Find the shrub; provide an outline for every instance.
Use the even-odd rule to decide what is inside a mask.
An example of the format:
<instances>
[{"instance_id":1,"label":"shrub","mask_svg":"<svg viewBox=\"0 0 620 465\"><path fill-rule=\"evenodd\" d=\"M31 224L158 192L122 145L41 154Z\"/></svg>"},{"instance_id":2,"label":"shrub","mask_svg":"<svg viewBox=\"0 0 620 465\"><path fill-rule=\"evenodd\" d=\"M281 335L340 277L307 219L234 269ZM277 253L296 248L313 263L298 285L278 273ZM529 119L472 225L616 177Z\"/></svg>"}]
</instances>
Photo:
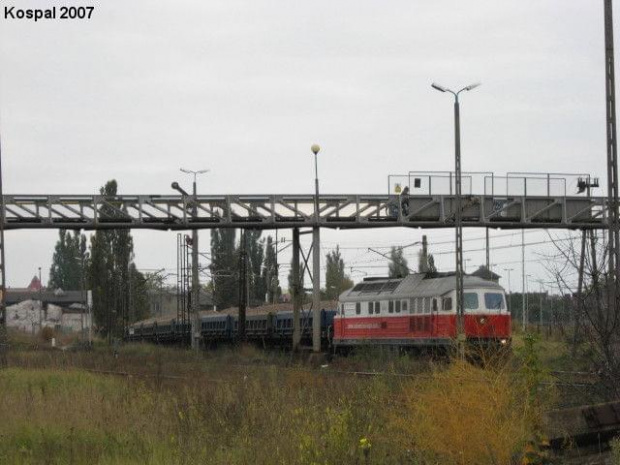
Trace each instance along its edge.
<instances>
[{"instance_id":1,"label":"shrub","mask_svg":"<svg viewBox=\"0 0 620 465\"><path fill-rule=\"evenodd\" d=\"M39 336L42 340L46 342L50 342L55 335L55 333L53 329L49 327L45 327L43 328L42 328L39 334Z\"/></svg>"},{"instance_id":2,"label":"shrub","mask_svg":"<svg viewBox=\"0 0 620 465\"><path fill-rule=\"evenodd\" d=\"M533 419L527 406L527 386L514 378L507 369L486 369L455 360L447 369L436 369L427 377L409 382L405 387L402 414L393 419L400 432L397 439L401 445L416 451L432 463L453 464L509 464L514 456L519 455L526 443L532 436Z\"/></svg>"}]
</instances>

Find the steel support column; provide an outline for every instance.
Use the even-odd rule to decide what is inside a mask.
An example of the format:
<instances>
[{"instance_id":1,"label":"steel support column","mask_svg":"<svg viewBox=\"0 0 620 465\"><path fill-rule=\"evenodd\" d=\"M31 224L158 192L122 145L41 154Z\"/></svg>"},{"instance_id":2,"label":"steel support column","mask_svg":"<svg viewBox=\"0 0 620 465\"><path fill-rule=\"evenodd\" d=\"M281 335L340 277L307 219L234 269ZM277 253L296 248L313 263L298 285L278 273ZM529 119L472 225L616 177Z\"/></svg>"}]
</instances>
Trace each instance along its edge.
<instances>
[{"instance_id":1,"label":"steel support column","mask_svg":"<svg viewBox=\"0 0 620 465\"><path fill-rule=\"evenodd\" d=\"M199 312L200 307L199 302L200 289L199 288L199 267L198 263L199 259L199 245L198 230L193 228L192 233L192 305L191 312L192 314L190 319L191 323L191 345L193 349L197 350L199 349L200 335ZM194 178L193 187L193 193L194 199L196 199L197 189L196 180ZM197 208L195 203L192 210L194 216L197 216Z\"/></svg>"},{"instance_id":2,"label":"steel support column","mask_svg":"<svg viewBox=\"0 0 620 465\"><path fill-rule=\"evenodd\" d=\"M313 329L313 352L320 352L321 348L320 329L320 307L321 303L320 292L320 228L316 225L313 229Z\"/></svg>"},{"instance_id":3,"label":"steel support column","mask_svg":"<svg viewBox=\"0 0 620 465\"><path fill-rule=\"evenodd\" d=\"M247 252L246 229L241 229L240 246L239 269L239 290L238 329L237 336L240 343L246 340L246 318L247 296Z\"/></svg>"},{"instance_id":4,"label":"steel support column","mask_svg":"<svg viewBox=\"0 0 620 465\"><path fill-rule=\"evenodd\" d=\"M522 257L522 328L525 333L527 323L526 310L526 281L525 258L525 240L524 231L522 228L521 233L522 243L521 247Z\"/></svg>"},{"instance_id":5,"label":"steel support column","mask_svg":"<svg viewBox=\"0 0 620 465\"><path fill-rule=\"evenodd\" d=\"M293 351L298 350L301 339L300 324L301 294L303 290L303 287L300 282L300 241L299 228L293 228L293 258L292 262L293 284Z\"/></svg>"},{"instance_id":6,"label":"steel support column","mask_svg":"<svg viewBox=\"0 0 620 465\"><path fill-rule=\"evenodd\" d=\"M608 281L609 287L609 311L614 311L617 304L617 289L620 272L620 242L618 210L618 178L617 155L616 126L615 91L614 53L613 32L613 13L611 0L604 0L605 44L605 72L606 94L606 123L607 145L608 194L609 214L608 219L609 239L609 256L608 263L609 277Z\"/></svg>"},{"instance_id":7,"label":"steel support column","mask_svg":"<svg viewBox=\"0 0 620 465\"><path fill-rule=\"evenodd\" d=\"M5 263L5 243L4 236L5 214L5 208L2 184L1 153L1 140L0 143L0 368L3 368L7 366L8 337L7 330L6 304L5 300L6 288Z\"/></svg>"}]
</instances>

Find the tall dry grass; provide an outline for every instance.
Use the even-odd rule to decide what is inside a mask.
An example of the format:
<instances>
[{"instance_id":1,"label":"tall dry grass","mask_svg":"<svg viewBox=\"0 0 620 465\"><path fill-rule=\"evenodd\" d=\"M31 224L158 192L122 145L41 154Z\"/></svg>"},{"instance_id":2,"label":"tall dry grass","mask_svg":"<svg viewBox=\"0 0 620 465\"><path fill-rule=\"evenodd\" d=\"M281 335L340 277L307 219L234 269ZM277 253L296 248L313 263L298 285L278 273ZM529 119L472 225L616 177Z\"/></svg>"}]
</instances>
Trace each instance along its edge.
<instances>
[{"instance_id":1,"label":"tall dry grass","mask_svg":"<svg viewBox=\"0 0 620 465\"><path fill-rule=\"evenodd\" d=\"M290 464L313 465L342 464L508 464L519 455L535 431L536 406L531 402L531 380L536 380L536 371L524 373L521 362L484 368L463 363L434 365L409 356L364 353L338 361L326 369L312 369L294 363L288 354L268 353L250 347L197 354L189 351L141 345L122 347L118 354L101 348L87 353L24 351L10 353L11 368L0 373L0 463L39 464ZM130 372L148 377L112 376L86 372L82 369ZM386 372L383 376L351 376L341 372L351 370Z\"/></svg>"},{"instance_id":2,"label":"tall dry grass","mask_svg":"<svg viewBox=\"0 0 620 465\"><path fill-rule=\"evenodd\" d=\"M251 372L227 376L214 382L199 375L194 380L158 388L145 382L91 374L70 370L26 370L13 368L0 372L0 418L0 463L55 464L141 463L150 464L303 464L356 463L363 456L358 446L360 438L384 427L385 419L376 400L389 398L389 388L379 379L365 381L318 377L306 372L283 372L266 366L259 374ZM373 452L376 463L401 463L391 451L379 444Z\"/></svg>"}]
</instances>

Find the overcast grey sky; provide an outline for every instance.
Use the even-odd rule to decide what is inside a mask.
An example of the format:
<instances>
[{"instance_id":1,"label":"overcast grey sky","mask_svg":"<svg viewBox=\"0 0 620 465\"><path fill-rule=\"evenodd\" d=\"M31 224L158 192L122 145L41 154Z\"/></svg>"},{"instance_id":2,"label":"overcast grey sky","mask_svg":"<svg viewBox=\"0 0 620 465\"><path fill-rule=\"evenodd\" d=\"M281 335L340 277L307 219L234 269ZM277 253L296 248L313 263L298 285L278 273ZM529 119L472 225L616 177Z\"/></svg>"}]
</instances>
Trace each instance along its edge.
<instances>
[{"instance_id":1,"label":"overcast grey sky","mask_svg":"<svg viewBox=\"0 0 620 465\"><path fill-rule=\"evenodd\" d=\"M603 2L588 0L550 0L322 1L181 1L107 0L96 2L91 20L33 22L0 18L0 124L5 194L94 194L108 179L118 179L121 194L170 194L170 181L191 182L178 167L212 170L199 180L199 193L311 193L313 188L312 142L322 144L319 165L321 193L385 193L388 175L416 170L453 170L453 119L451 98L430 88L432 81L456 88L479 80L484 85L461 98L463 171L588 172L606 179ZM385 260L364 250L368 247L409 244L420 239L422 230L324 231L324 248L343 246L347 265L371 274L386 274ZM7 277L9 286L25 286L41 265L46 283L57 231L15 231L6 233ZM134 232L136 259L139 268L175 267L175 233ZM512 290L520 290L520 248L493 250L491 261L498 269L512 267ZM450 243L433 246L441 270L454 269ZM1 0L0 6L35 7L72 3L35 0ZM493 231L495 245L520 244L520 234ZM431 244L450 241L452 230L427 231ZM469 271L484 261L484 253L467 253ZM538 260L545 249L528 248L528 261ZM541 265L530 262L527 272L543 278ZM527 240L534 242L548 238L545 233L527 233ZM467 231L466 239L484 237L484 230ZM483 241L465 241L466 249L480 249ZM208 250L209 232L201 232L202 250ZM415 247L407 255L415 264ZM289 263L288 250L279 261Z\"/></svg>"}]
</instances>

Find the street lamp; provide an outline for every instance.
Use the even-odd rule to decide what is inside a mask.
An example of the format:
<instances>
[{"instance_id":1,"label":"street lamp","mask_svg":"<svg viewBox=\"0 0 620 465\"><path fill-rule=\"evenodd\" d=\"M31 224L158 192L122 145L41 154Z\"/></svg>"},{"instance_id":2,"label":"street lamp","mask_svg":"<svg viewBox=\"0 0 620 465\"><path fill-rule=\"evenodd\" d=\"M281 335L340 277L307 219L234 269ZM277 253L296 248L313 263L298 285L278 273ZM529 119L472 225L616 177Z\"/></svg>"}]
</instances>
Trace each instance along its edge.
<instances>
[{"instance_id":1,"label":"street lamp","mask_svg":"<svg viewBox=\"0 0 620 465\"><path fill-rule=\"evenodd\" d=\"M191 344L194 349L199 350L199 339L197 336L199 329L199 319L198 315L199 309L199 283L198 260L198 253L199 249L198 242L198 232L196 228L192 228L192 300L191 337ZM197 176L209 172L209 169L195 170L180 168L180 172L193 175L193 193L194 201L192 209L192 216L195 221L198 213L196 199L197 193ZM190 195L179 186L178 182L173 182L171 187L181 193L186 198Z\"/></svg>"},{"instance_id":2,"label":"street lamp","mask_svg":"<svg viewBox=\"0 0 620 465\"><path fill-rule=\"evenodd\" d=\"M450 89L433 82L431 87L443 93L447 92L452 94L454 98L455 138L455 219L456 241L456 306L458 318L457 321L457 330L459 342L463 343L465 338L464 331L464 311L463 304L464 300L463 289L463 260L461 202L461 165L460 142L460 117L459 94L464 91L468 91L472 90L480 85L480 83L471 84L455 92Z\"/></svg>"},{"instance_id":3,"label":"street lamp","mask_svg":"<svg viewBox=\"0 0 620 465\"><path fill-rule=\"evenodd\" d=\"M319 217L319 194L318 165L317 156L321 148L318 144L313 144L310 149L314 155L315 167L315 190L314 209L313 244L313 351L318 353L321 349L320 330L320 240Z\"/></svg>"}]
</instances>

